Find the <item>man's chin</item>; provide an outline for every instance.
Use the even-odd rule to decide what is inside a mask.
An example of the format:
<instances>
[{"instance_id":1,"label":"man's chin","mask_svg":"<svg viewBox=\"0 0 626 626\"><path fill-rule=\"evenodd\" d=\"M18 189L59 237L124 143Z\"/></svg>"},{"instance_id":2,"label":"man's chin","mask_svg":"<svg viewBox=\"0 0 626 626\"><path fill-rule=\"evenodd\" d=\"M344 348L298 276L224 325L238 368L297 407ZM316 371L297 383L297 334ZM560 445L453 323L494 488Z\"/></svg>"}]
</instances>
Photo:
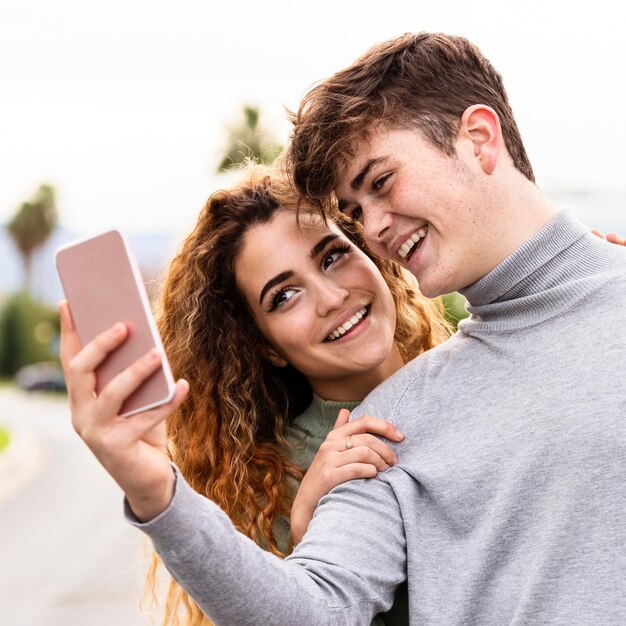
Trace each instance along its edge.
<instances>
[{"instance_id":1,"label":"man's chin","mask_svg":"<svg viewBox=\"0 0 626 626\"><path fill-rule=\"evenodd\" d=\"M419 289L422 295L429 298L435 298L447 292L440 291L440 286L435 283L437 282L430 281L427 277L423 276L419 277L413 274L417 281Z\"/></svg>"},{"instance_id":2,"label":"man's chin","mask_svg":"<svg viewBox=\"0 0 626 626\"><path fill-rule=\"evenodd\" d=\"M441 281L424 276L420 278L416 276L416 278L421 294L428 298L435 298L457 291L461 287L457 287L452 281Z\"/></svg>"}]
</instances>

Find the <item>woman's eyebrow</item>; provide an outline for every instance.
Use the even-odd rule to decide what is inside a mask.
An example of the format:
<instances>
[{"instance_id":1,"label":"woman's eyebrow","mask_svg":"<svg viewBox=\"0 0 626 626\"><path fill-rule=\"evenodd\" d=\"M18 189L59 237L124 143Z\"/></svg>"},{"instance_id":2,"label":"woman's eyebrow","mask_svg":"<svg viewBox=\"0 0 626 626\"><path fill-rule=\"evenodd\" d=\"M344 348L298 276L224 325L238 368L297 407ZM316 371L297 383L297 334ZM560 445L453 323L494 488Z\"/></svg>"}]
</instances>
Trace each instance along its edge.
<instances>
[{"instance_id":1,"label":"woman's eyebrow","mask_svg":"<svg viewBox=\"0 0 626 626\"><path fill-rule=\"evenodd\" d=\"M263 299L268 290L287 279L293 276L294 272L292 271L286 271L280 273L268 281L264 286L261 291L259 302L259 304L262 304Z\"/></svg>"},{"instance_id":2,"label":"woman's eyebrow","mask_svg":"<svg viewBox=\"0 0 626 626\"><path fill-rule=\"evenodd\" d=\"M330 234L325 236L316 244L312 247L310 254L311 259L314 259L326 246L329 242L334 240L340 237L340 235L335 233Z\"/></svg>"}]
</instances>

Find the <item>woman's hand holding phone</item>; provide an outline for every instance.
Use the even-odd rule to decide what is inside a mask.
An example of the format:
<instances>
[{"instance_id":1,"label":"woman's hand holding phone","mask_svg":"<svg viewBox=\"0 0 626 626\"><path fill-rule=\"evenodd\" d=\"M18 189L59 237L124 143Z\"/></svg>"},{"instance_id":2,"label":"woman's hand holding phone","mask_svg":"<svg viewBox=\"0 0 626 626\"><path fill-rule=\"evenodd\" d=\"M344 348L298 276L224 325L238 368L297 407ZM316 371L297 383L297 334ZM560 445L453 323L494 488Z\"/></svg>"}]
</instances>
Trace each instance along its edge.
<instances>
[{"instance_id":1,"label":"woman's hand holding phone","mask_svg":"<svg viewBox=\"0 0 626 626\"><path fill-rule=\"evenodd\" d=\"M122 403L135 389L159 367L162 357L156 349L150 351L116 376L97 394L95 370L105 357L125 341L129 332L123 323L116 324L81 348L67 301L62 301L59 306L61 322L61 359L69 395L73 427L105 468L123 490L135 515L143 522L151 520L168 507L174 492L175 476L169 464L166 448L165 418L181 404L188 392L188 383L182 379L177 382L174 397L170 402L153 409L126 417L119 416Z\"/></svg>"},{"instance_id":2,"label":"woman's hand holding phone","mask_svg":"<svg viewBox=\"0 0 626 626\"><path fill-rule=\"evenodd\" d=\"M290 517L292 538L295 546L299 543L307 529L320 499L337 485L356 478L369 478L397 463L397 458L391 447L374 435L379 435L397 443L405 437L394 425L385 420L371 416L363 416L349 423L350 412L346 409L341 409L333 428L320 447L301 483L293 503Z\"/></svg>"}]
</instances>

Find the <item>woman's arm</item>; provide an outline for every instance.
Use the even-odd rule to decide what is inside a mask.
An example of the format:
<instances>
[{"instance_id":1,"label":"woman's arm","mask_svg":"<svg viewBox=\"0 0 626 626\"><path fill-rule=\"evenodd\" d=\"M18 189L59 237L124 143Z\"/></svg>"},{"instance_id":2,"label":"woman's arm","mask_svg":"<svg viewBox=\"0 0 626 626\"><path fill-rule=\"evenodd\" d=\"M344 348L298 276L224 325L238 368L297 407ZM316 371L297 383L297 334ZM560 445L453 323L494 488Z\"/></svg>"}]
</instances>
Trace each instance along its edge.
<instances>
[{"instance_id":1,"label":"woman's arm","mask_svg":"<svg viewBox=\"0 0 626 626\"><path fill-rule=\"evenodd\" d=\"M73 323L68 303L62 300L59 307L61 323L61 360L68 390L73 426L78 434L125 493L133 513L142 521L149 521L168 507L173 495L175 480L166 451L166 438L164 420L184 399L188 391L188 382L178 380L173 400L158 408L127 417L121 417L119 413L122 403L136 388L158 368L161 357L157 351L151 351L114 378L97 395L95 391L96 379L95 370L108 354L125 341L128 331L124 324L118 323L82 348Z\"/></svg>"},{"instance_id":2,"label":"woman's arm","mask_svg":"<svg viewBox=\"0 0 626 626\"><path fill-rule=\"evenodd\" d=\"M364 416L351 422L348 421L350 413L347 409L341 409L333 428L321 445L298 490L291 509L291 530L294 546L299 543L307 529L320 499L336 486L352 479L373 477L397 463L397 457L392 449L375 435L379 435L396 442L403 440L403 434L394 426L385 420L370 416Z\"/></svg>"}]
</instances>

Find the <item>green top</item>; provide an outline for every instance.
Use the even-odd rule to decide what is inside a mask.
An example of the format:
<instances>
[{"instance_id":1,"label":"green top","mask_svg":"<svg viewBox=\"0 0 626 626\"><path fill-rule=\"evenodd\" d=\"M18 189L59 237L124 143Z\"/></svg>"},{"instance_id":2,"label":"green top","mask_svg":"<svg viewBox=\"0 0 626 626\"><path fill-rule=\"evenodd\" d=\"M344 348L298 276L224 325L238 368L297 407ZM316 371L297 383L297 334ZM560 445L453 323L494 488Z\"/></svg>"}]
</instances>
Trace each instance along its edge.
<instances>
[{"instance_id":1,"label":"green top","mask_svg":"<svg viewBox=\"0 0 626 626\"><path fill-rule=\"evenodd\" d=\"M345 408L352 411L360 402L338 402L325 400L314 394L312 402L305 411L296 417L289 426L286 435L287 441L293 445L286 450L291 460L304 470L308 470L320 446L333 427L340 409ZM279 549L286 554L291 553L290 530L290 520L286 517L281 517L274 523L274 532ZM289 478L293 483L294 494L300 484L295 479Z\"/></svg>"},{"instance_id":2,"label":"green top","mask_svg":"<svg viewBox=\"0 0 626 626\"><path fill-rule=\"evenodd\" d=\"M314 394L312 402L303 413L296 417L288 428L286 439L294 446L287 449L290 459L305 470L309 468L319 448L333 427L341 408L345 408L351 411L361 402L341 402L325 400ZM376 616L372 622L371 626L398 626L408 624L408 600L406 582L398 589L394 603L389 612ZM279 549L286 554L291 551L290 536L290 523L288 518L282 516L274 523L274 531ZM299 485L294 479L294 491Z\"/></svg>"}]
</instances>

